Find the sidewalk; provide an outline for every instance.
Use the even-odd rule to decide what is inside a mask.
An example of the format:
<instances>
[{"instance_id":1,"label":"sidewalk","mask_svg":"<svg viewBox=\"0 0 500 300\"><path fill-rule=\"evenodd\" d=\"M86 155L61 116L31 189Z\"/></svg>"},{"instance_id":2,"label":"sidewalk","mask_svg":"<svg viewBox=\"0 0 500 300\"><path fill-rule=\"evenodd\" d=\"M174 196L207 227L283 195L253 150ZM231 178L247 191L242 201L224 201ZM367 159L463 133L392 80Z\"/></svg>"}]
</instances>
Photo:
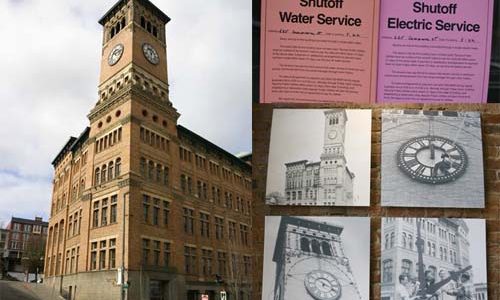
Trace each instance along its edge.
<instances>
[{"instance_id":1,"label":"sidewalk","mask_svg":"<svg viewBox=\"0 0 500 300\"><path fill-rule=\"evenodd\" d=\"M58 292L56 288L52 289L52 288L42 283L30 283L22 282L23 286L33 294L35 295L42 300L60 300L64 299L64 298L58 295Z\"/></svg>"}]
</instances>

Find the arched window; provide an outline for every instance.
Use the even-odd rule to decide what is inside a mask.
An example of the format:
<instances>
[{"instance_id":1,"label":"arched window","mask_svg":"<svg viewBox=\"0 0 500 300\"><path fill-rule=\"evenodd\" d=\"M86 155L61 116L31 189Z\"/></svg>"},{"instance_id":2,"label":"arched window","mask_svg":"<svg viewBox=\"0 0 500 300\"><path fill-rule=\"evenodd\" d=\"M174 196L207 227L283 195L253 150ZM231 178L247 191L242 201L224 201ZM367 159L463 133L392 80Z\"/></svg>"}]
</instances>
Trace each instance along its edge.
<instances>
[{"instance_id":1,"label":"arched window","mask_svg":"<svg viewBox=\"0 0 500 300\"><path fill-rule=\"evenodd\" d=\"M151 161L149 161L148 164L148 177L149 179L153 179L154 165L155 164Z\"/></svg>"},{"instance_id":2,"label":"arched window","mask_svg":"<svg viewBox=\"0 0 500 300\"><path fill-rule=\"evenodd\" d=\"M313 239L311 243L312 251L313 252L317 254L321 254L321 251L319 242L315 239Z\"/></svg>"},{"instance_id":3,"label":"arched window","mask_svg":"<svg viewBox=\"0 0 500 300\"><path fill-rule=\"evenodd\" d=\"M156 38L157 36L157 30L156 26L153 26L153 34Z\"/></svg>"},{"instance_id":4,"label":"arched window","mask_svg":"<svg viewBox=\"0 0 500 300\"><path fill-rule=\"evenodd\" d=\"M145 28L145 19L142 15L141 18L140 22L141 26L141 27Z\"/></svg>"},{"instance_id":5,"label":"arched window","mask_svg":"<svg viewBox=\"0 0 500 300\"><path fill-rule=\"evenodd\" d=\"M106 178L106 173L107 169L105 163L103 166L102 164L101 171L101 181L102 183L106 182L107 176Z\"/></svg>"},{"instance_id":6,"label":"arched window","mask_svg":"<svg viewBox=\"0 0 500 300\"><path fill-rule=\"evenodd\" d=\"M121 21L121 28L123 29L125 26L125 21L126 23L125 18L122 18Z\"/></svg>"},{"instance_id":7,"label":"arched window","mask_svg":"<svg viewBox=\"0 0 500 300\"><path fill-rule=\"evenodd\" d=\"M120 157L116 159L115 164L115 177L119 177L121 174L121 159Z\"/></svg>"},{"instance_id":8,"label":"arched window","mask_svg":"<svg viewBox=\"0 0 500 300\"><path fill-rule=\"evenodd\" d=\"M94 179L95 183L95 185L98 185L100 182L100 168L96 168L95 171Z\"/></svg>"},{"instance_id":9,"label":"arched window","mask_svg":"<svg viewBox=\"0 0 500 300\"><path fill-rule=\"evenodd\" d=\"M140 162L140 172L142 176L145 176L146 174L146 159L143 157L141 157Z\"/></svg>"},{"instance_id":10,"label":"arched window","mask_svg":"<svg viewBox=\"0 0 500 300\"><path fill-rule=\"evenodd\" d=\"M408 244L409 242L409 247L412 251L413 249L413 237L412 235L408 235L409 239Z\"/></svg>"},{"instance_id":11,"label":"arched window","mask_svg":"<svg viewBox=\"0 0 500 300\"><path fill-rule=\"evenodd\" d=\"M147 31L151 33L151 23L149 21L146 23L146 27Z\"/></svg>"},{"instance_id":12,"label":"arched window","mask_svg":"<svg viewBox=\"0 0 500 300\"><path fill-rule=\"evenodd\" d=\"M393 231L390 236L390 248L393 248L395 244L395 234Z\"/></svg>"},{"instance_id":13,"label":"arched window","mask_svg":"<svg viewBox=\"0 0 500 300\"><path fill-rule=\"evenodd\" d=\"M110 163L109 161L108 168L108 180L112 180L114 175L114 164L112 160Z\"/></svg>"},{"instance_id":14,"label":"arched window","mask_svg":"<svg viewBox=\"0 0 500 300\"><path fill-rule=\"evenodd\" d=\"M301 251L308 252L312 251L310 249L310 244L308 239L304 237L303 237L300 239Z\"/></svg>"},{"instance_id":15,"label":"arched window","mask_svg":"<svg viewBox=\"0 0 500 300\"><path fill-rule=\"evenodd\" d=\"M321 244L322 252L323 254L328 256L332 256L332 254L330 246L328 242L324 241Z\"/></svg>"},{"instance_id":16,"label":"arched window","mask_svg":"<svg viewBox=\"0 0 500 300\"><path fill-rule=\"evenodd\" d=\"M79 195L83 195L82 194L85 188L85 179L82 179L80 184Z\"/></svg>"},{"instance_id":17,"label":"arched window","mask_svg":"<svg viewBox=\"0 0 500 300\"><path fill-rule=\"evenodd\" d=\"M385 237L385 249L389 249L389 234L386 234Z\"/></svg>"},{"instance_id":18,"label":"arched window","mask_svg":"<svg viewBox=\"0 0 500 300\"><path fill-rule=\"evenodd\" d=\"M406 233L403 232L402 237L402 247L405 248L406 248L407 242L407 237Z\"/></svg>"},{"instance_id":19,"label":"arched window","mask_svg":"<svg viewBox=\"0 0 500 300\"><path fill-rule=\"evenodd\" d=\"M405 259L403 259L402 262L401 273L404 274L410 274L412 270L412 261Z\"/></svg>"},{"instance_id":20,"label":"arched window","mask_svg":"<svg viewBox=\"0 0 500 300\"><path fill-rule=\"evenodd\" d=\"M382 282L385 283L389 283L393 281L393 261L390 259L386 260L384 260L382 264Z\"/></svg>"},{"instance_id":21,"label":"arched window","mask_svg":"<svg viewBox=\"0 0 500 300\"><path fill-rule=\"evenodd\" d=\"M156 169L156 180L159 182L161 182L162 178L161 174L162 172L162 166L159 164L157 164Z\"/></svg>"},{"instance_id":22,"label":"arched window","mask_svg":"<svg viewBox=\"0 0 500 300\"><path fill-rule=\"evenodd\" d=\"M432 249L431 244L428 240L427 245L428 251L428 255L431 255L431 247Z\"/></svg>"}]
</instances>

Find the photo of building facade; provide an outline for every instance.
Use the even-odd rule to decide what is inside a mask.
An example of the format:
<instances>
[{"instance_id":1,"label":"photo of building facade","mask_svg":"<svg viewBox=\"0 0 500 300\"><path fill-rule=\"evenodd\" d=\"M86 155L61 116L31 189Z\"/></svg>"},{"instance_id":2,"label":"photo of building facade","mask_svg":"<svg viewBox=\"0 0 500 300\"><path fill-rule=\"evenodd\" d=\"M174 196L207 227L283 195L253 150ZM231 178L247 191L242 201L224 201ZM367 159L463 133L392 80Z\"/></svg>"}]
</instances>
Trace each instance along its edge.
<instances>
[{"instance_id":1,"label":"photo of building facade","mask_svg":"<svg viewBox=\"0 0 500 300\"><path fill-rule=\"evenodd\" d=\"M320 161L311 161L304 159L284 162L284 178L277 178L271 165L268 171L268 181L285 181L284 191L275 190L270 187L267 188L266 202L270 204L289 205L334 205L341 206L364 205L359 200L359 196L355 195L354 190L356 175L352 170L346 157L346 144L349 138L346 134L346 128L349 121L348 115L345 109L331 109L327 110L317 110L323 112L323 126L321 130L323 134ZM274 151L277 157L282 158L272 146L278 143L286 143L290 135L282 133L282 137L277 134L272 136L272 144L270 152ZM360 181L358 187L363 190L369 184L364 176ZM281 113L295 114L300 115L300 110L281 110ZM300 147L309 148L309 144L301 143L295 146L300 153ZM282 120L277 117L272 120L277 123ZM365 131L369 133L371 128L359 128ZM310 128L309 133L313 130L319 131L319 128ZM369 157L365 166L369 167ZM350 122L356 123L356 118ZM295 137L300 141L300 136ZM364 118L372 118L365 115ZM353 114L356 111L350 110ZM274 159L270 157L270 161Z\"/></svg>"},{"instance_id":2,"label":"photo of building facade","mask_svg":"<svg viewBox=\"0 0 500 300\"><path fill-rule=\"evenodd\" d=\"M77 138L71 137L53 160L54 174L48 237L45 259L45 283L72 299L118 299L122 296L128 299L199 299L201 294L207 294L214 300L224 291L229 299L251 299L251 271L253 251L251 233L251 165L177 123L180 115L169 98L165 30L170 18L147 0L120 0L98 22L103 26L103 42L98 101L88 115L90 125Z\"/></svg>"},{"instance_id":3,"label":"photo of building facade","mask_svg":"<svg viewBox=\"0 0 500 300\"><path fill-rule=\"evenodd\" d=\"M408 281L404 286L409 290L409 296L421 296L433 294L451 296L445 292L448 291L452 294L462 273L467 275L471 278L467 284L471 297L485 291L486 281L486 263L485 224L484 220L474 219L426 218L390 218L382 218L381 253L381 299L386 300L399 299L395 296L401 289L400 275L407 275ZM432 276L433 280L426 285L426 276ZM480 261L475 261L478 256ZM469 228L474 225L474 229Z\"/></svg>"},{"instance_id":4,"label":"photo of building facade","mask_svg":"<svg viewBox=\"0 0 500 300\"><path fill-rule=\"evenodd\" d=\"M369 253L369 240L360 240L356 245L364 256L357 256L352 250L350 241L348 247L345 243L349 237L343 234L345 226L349 226L360 232L361 237L370 232L368 218L298 217L285 216L277 217L267 216L266 221L266 228L265 251L266 261L273 260L269 267L265 266L263 294L263 300L274 299L272 300L301 299L308 300L367 299L368 287ZM275 268L274 272L265 272L271 265Z\"/></svg>"},{"instance_id":5,"label":"photo of building facade","mask_svg":"<svg viewBox=\"0 0 500 300\"><path fill-rule=\"evenodd\" d=\"M484 207L484 179L482 139L480 114L475 112L403 110L382 110L382 153L381 176L381 205L387 206L434 207L463 207L480 208Z\"/></svg>"}]
</instances>

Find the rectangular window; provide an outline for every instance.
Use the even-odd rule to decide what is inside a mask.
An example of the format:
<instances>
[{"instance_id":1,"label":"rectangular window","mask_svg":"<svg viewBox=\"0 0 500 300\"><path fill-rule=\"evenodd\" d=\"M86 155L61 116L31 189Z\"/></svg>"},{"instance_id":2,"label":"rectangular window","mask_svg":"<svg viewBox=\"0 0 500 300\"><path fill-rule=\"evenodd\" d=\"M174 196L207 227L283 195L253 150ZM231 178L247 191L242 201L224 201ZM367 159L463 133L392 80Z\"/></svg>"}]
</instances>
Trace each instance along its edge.
<instances>
[{"instance_id":1,"label":"rectangular window","mask_svg":"<svg viewBox=\"0 0 500 300\"><path fill-rule=\"evenodd\" d=\"M91 270L96 270L97 266L97 251L92 251L91 254Z\"/></svg>"},{"instance_id":2,"label":"rectangular window","mask_svg":"<svg viewBox=\"0 0 500 300\"><path fill-rule=\"evenodd\" d=\"M231 221L228 221L228 237L230 241L236 242L236 223Z\"/></svg>"},{"instance_id":3,"label":"rectangular window","mask_svg":"<svg viewBox=\"0 0 500 300\"><path fill-rule=\"evenodd\" d=\"M207 249L202 249L202 271L203 275L211 275L212 273L212 251Z\"/></svg>"},{"instance_id":4,"label":"rectangular window","mask_svg":"<svg viewBox=\"0 0 500 300\"><path fill-rule=\"evenodd\" d=\"M185 273L188 274L196 274L196 248L194 247L186 246L184 247L185 267Z\"/></svg>"},{"instance_id":5,"label":"rectangular window","mask_svg":"<svg viewBox=\"0 0 500 300\"><path fill-rule=\"evenodd\" d=\"M116 240L114 239L110 239L109 242L109 248L110 246L109 253L109 261L108 266L111 270L112 269L116 268Z\"/></svg>"},{"instance_id":6,"label":"rectangular window","mask_svg":"<svg viewBox=\"0 0 500 300\"><path fill-rule=\"evenodd\" d=\"M194 232L194 210L187 208L183 208L184 229L184 232L192 235Z\"/></svg>"},{"instance_id":7,"label":"rectangular window","mask_svg":"<svg viewBox=\"0 0 500 300\"><path fill-rule=\"evenodd\" d=\"M160 244L161 246L160 241L153 241L154 248L153 255L153 264L156 266L160 266L160 250L161 252Z\"/></svg>"},{"instance_id":8,"label":"rectangular window","mask_svg":"<svg viewBox=\"0 0 500 300\"><path fill-rule=\"evenodd\" d=\"M246 275L250 275L251 273L251 257L249 256L244 256L243 258L244 270L244 274Z\"/></svg>"},{"instance_id":9,"label":"rectangular window","mask_svg":"<svg viewBox=\"0 0 500 300\"><path fill-rule=\"evenodd\" d=\"M218 266L218 274L223 275L227 274L226 273L227 267L227 260L226 253L224 252L219 251L217 254Z\"/></svg>"},{"instance_id":10,"label":"rectangular window","mask_svg":"<svg viewBox=\"0 0 500 300\"><path fill-rule=\"evenodd\" d=\"M99 269L105 269L106 257L106 250L100 250L99 259Z\"/></svg>"},{"instance_id":11,"label":"rectangular window","mask_svg":"<svg viewBox=\"0 0 500 300\"><path fill-rule=\"evenodd\" d=\"M106 198L102 200L101 217L101 226L103 226L107 225L108 215L108 206L107 208L108 203L108 199Z\"/></svg>"},{"instance_id":12,"label":"rectangular window","mask_svg":"<svg viewBox=\"0 0 500 300\"><path fill-rule=\"evenodd\" d=\"M220 240L224 238L224 220L223 218L215 217L215 229L216 239Z\"/></svg>"},{"instance_id":13,"label":"rectangular window","mask_svg":"<svg viewBox=\"0 0 500 300\"><path fill-rule=\"evenodd\" d=\"M167 267L170 265L171 246L170 242L164 242L164 254L163 258L164 262L164 266Z\"/></svg>"},{"instance_id":14,"label":"rectangular window","mask_svg":"<svg viewBox=\"0 0 500 300\"><path fill-rule=\"evenodd\" d=\"M241 243L244 245L248 245L248 226L243 224L240 224L240 233Z\"/></svg>"},{"instance_id":15,"label":"rectangular window","mask_svg":"<svg viewBox=\"0 0 500 300\"><path fill-rule=\"evenodd\" d=\"M149 218L149 214L150 198L148 195L143 195L143 221L146 223L148 223Z\"/></svg>"},{"instance_id":16,"label":"rectangular window","mask_svg":"<svg viewBox=\"0 0 500 300\"><path fill-rule=\"evenodd\" d=\"M153 225L158 225L159 223L159 217L160 209L159 204L160 206L160 200L156 198L153 198L153 204L154 202L153 211Z\"/></svg>"},{"instance_id":17,"label":"rectangular window","mask_svg":"<svg viewBox=\"0 0 500 300\"><path fill-rule=\"evenodd\" d=\"M92 221L93 227L98 227L99 225L99 201L95 201L93 204L93 223Z\"/></svg>"},{"instance_id":18,"label":"rectangular window","mask_svg":"<svg viewBox=\"0 0 500 300\"><path fill-rule=\"evenodd\" d=\"M168 226L169 219L169 215L170 209L169 211L170 203L167 201L163 201L163 222L164 226Z\"/></svg>"},{"instance_id":19,"label":"rectangular window","mask_svg":"<svg viewBox=\"0 0 500 300\"><path fill-rule=\"evenodd\" d=\"M209 215L204 213L200 213L200 233L202 237L207 237L207 239L210 235L209 224Z\"/></svg>"},{"instance_id":20,"label":"rectangular window","mask_svg":"<svg viewBox=\"0 0 500 300\"><path fill-rule=\"evenodd\" d=\"M149 246L150 240L148 239L143 239L142 242L142 264L144 265L148 265L149 261Z\"/></svg>"},{"instance_id":21,"label":"rectangular window","mask_svg":"<svg viewBox=\"0 0 500 300\"><path fill-rule=\"evenodd\" d=\"M117 221L117 195L113 195L112 197L111 195L111 202L110 219L110 223L116 223Z\"/></svg>"}]
</instances>

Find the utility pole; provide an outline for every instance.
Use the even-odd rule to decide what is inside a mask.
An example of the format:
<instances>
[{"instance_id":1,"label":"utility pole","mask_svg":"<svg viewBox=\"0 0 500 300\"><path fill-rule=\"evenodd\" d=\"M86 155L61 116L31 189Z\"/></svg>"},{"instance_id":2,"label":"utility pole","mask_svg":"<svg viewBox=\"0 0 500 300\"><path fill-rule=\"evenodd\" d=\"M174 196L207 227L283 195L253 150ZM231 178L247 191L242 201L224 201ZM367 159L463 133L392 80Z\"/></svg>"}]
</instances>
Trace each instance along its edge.
<instances>
[{"instance_id":1,"label":"utility pole","mask_svg":"<svg viewBox=\"0 0 500 300\"><path fill-rule=\"evenodd\" d=\"M122 221L122 247L121 271L120 277L121 281L121 300L125 300L125 266L124 262L125 258L125 226L126 206L126 196L129 195L129 192L125 192L123 196L123 200Z\"/></svg>"}]
</instances>

